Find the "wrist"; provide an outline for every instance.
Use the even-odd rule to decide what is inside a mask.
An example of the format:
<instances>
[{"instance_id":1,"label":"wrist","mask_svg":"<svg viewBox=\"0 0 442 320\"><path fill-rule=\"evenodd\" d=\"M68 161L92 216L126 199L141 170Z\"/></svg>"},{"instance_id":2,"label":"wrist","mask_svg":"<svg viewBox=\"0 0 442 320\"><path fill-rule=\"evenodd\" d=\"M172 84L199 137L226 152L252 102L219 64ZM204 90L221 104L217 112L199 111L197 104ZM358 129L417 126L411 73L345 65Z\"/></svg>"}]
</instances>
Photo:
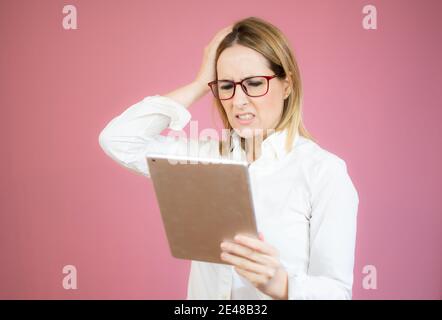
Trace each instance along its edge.
<instances>
[{"instance_id":1,"label":"wrist","mask_svg":"<svg viewBox=\"0 0 442 320\"><path fill-rule=\"evenodd\" d=\"M192 84L196 89L199 93L200 91L201 96L209 92L210 91L210 87L207 85L209 84L199 80L194 80L192 83Z\"/></svg>"},{"instance_id":2,"label":"wrist","mask_svg":"<svg viewBox=\"0 0 442 320\"><path fill-rule=\"evenodd\" d=\"M286 270L284 269L282 269L281 285L280 287L281 289L279 293L274 299L283 300L288 300L288 274Z\"/></svg>"}]
</instances>

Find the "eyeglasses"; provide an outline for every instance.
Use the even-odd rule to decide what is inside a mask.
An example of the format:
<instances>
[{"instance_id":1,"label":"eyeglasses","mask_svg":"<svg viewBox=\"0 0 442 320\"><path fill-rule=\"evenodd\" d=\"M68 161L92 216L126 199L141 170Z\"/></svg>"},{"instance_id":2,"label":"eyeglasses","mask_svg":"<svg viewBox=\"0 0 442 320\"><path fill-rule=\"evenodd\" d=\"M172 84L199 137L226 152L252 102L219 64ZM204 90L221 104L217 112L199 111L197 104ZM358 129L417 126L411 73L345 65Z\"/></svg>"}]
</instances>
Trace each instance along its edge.
<instances>
[{"instance_id":1,"label":"eyeglasses","mask_svg":"<svg viewBox=\"0 0 442 320\"><path fill-rule=\"evenodd\" d=\"M269 87L269 80L281 75L282 74L276 74L272 76L255 76L246 78L241 81L236 82L229 80L215 80L208 83L215 98L222 100L226 100L230 99L234 96L237 83L240 84L242 89L248 96L253 97L259 97L267 94Z\"/></svg>"}]
</instances>

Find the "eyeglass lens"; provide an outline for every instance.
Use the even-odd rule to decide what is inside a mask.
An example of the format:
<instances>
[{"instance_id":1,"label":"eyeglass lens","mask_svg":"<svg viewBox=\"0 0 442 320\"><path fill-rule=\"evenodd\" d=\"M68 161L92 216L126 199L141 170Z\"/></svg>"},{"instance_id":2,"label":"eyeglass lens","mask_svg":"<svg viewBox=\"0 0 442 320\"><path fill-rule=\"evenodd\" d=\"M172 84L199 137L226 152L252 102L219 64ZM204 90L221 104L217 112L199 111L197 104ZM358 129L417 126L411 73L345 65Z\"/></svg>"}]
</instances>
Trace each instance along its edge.
<instances>
[{"instance_id":1,"label":"eyeglass lens","mask_svg":"<svg viewBox=\"0 0 442 320\"><path fill-rule=\"evenodd\" d=\"M248 96L254 97L263 95L267 92L268 80L264 77L258 77L260 76L251 78L245 80L242 84L243 89ZM214 87L215 94L221 99L228 99L232 97L234 92L234 85L232 81L224 80L219 80Z\"/></svg>"}]
</instances>

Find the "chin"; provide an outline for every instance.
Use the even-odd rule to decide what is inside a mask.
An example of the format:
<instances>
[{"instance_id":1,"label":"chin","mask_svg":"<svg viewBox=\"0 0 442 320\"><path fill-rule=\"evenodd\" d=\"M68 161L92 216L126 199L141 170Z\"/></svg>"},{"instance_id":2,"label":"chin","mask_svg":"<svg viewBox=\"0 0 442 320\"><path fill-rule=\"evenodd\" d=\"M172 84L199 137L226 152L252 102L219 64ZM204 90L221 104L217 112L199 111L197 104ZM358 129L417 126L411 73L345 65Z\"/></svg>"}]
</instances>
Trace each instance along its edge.
<instances>
[{"instance_id":1,"label":"chin","mask_svg":"<svg viewBox=\"0 0 442 320\"><path fill-rule=\"evenodd\" d=\"M250 127L244 127L242 128L233 128L236 133L243 138L247 139L251 138L255 135L261 132L262 132L263 129Z\"/></svg>"}]
</instances>

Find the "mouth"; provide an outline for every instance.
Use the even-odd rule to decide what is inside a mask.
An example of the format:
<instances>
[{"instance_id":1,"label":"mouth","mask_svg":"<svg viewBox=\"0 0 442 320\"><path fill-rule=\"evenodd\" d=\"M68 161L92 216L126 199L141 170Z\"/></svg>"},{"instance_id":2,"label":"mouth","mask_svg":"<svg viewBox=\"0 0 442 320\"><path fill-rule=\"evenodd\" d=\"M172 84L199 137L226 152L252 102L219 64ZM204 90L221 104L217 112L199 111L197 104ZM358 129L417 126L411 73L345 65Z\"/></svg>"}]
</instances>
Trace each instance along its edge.
<instances>
[{"instance_id":1,"label":"mouth","mask_svg":"<svg viewBox=\"0 0 442 320\"><path fill-rule=\"evenodd\" d=\"M254 121L255 116L253 113L247 112L246 113L236 114L235 117L238 123L245 125L249 124Z\"/></svg>"}]
</instances>

